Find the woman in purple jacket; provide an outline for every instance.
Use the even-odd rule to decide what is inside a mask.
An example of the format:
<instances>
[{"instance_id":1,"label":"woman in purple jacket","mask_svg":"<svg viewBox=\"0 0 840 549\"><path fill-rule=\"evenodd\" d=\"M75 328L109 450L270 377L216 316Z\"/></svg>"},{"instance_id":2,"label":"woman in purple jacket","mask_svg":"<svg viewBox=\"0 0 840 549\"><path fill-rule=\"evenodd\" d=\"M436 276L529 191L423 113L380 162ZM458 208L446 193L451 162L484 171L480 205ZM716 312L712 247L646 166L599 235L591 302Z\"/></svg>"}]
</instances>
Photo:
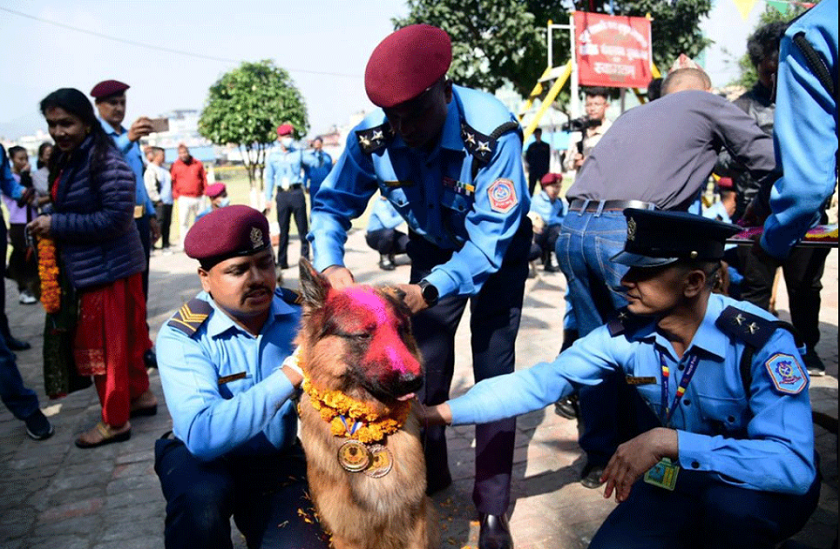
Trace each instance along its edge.
<instances>
[{"instance_id":1,"label":"woman in purple jacket","mask_svg":"<svg viewBox=\"0 0 840 549\"><path fill-rule=\"evenodd\" d=\"M53 238L59 253L59 267L78 299L78 319L72 340L73 358L80 375L93 375L102 407L102 421L79 436L75 444L83 449L126 440L130 437L129 416L155 414L157 406L155 396L151 393L143 359L149 341L141 274L145 267L145 259L139 235L133 220L135 197L135 177L95 116L91 104L81 91L65 87L48 95L39 105L58 149L50 159L50 194L52 198L52 210L29 223L28 229L35 236ZM62 293L63 306L74 305L71 293Z\"/></svg>"}]
</instances>

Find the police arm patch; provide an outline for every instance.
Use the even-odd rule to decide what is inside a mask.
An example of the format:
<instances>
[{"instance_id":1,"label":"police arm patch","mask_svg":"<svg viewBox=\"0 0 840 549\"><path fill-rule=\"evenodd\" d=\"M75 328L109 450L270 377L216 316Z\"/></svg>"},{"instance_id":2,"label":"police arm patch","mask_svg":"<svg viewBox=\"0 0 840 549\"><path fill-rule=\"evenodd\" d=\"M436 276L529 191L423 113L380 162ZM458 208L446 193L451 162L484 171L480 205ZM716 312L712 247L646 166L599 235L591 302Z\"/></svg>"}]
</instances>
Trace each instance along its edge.
<instances>
[{"instance_id":1,"label":"police arm patch","mask_svg":"<svg viewBox=\"0 0 840 549\"><path fill-rule=\"evenodd\" d=\"M508 179L501 178L494 181L488 189L488 194L491 208L495 211L501 213L508 213L518 202L518 200L513 182Z\"/></svg>"},{"instance_id":2,"label":"police arm patch","mask_svg":"<svg viewBox=\"0 0 840 549\"><path fill-rule=\"evenodd\" d=\"M793 395L798 394L807 386L807 378L802 367L797 359L793 356L789 354L777 353L765 362L765 366L771 378L776 391L783 394L789 394Z\"/></svg>"}]
</instances>

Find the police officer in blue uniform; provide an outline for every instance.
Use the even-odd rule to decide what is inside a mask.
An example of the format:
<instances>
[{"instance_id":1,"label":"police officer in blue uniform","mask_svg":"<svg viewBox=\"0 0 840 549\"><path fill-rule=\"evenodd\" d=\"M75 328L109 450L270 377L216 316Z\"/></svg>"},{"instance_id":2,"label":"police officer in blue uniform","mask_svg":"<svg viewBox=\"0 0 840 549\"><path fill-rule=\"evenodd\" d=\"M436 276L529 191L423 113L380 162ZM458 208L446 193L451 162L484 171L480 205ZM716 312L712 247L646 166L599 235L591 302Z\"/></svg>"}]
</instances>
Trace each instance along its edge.
<instances>
[{"instance_id":1,"label":"police officer in blue uniform","mask_svg":"<svg viewBox=\"0 0 840 549\"><path fill-rule=\"evenodd\" d=\"M757 307L712 292L727 237L740 231L738 227L686 213L627 209L627 238L624 250L613 257L613 261L630 267L622 282L629 304L615 319L580 339L554 361L477 384L468 394L426 411L428 421L456 424L482 423L537 410L583 386L597 385L610 372L619 371L639 392L659 421L658 425L619 446L604 470L605 498L614 494L620 504L609 516L591 542L590 548L696 549L727 548L771 549L801 528L816 507L819 491L807 373L793 335L776 318Z\"/></svg>"},{"instance_id":2,"label":"police officer in blue uniform","mask_svg":"<svg viewBox=\"0 0 840 549\"><path fill-rule=\"evenodd\" d=\"M306 237L308 230L308 224L304 191L304 167L315 165L316 161L312 153L299 150L294 147L293 135L294 127L287 122L277 127L278 145L271 150L266 161L265 176L266 209L270 211L272 198L276 188L277 216L280 234L279 238L277 262L281 269L289 269L287 255L289 240L290 218L294 218L301 243L301 257L309 260L309 243Z\"/></svg>"},{"instance_id":3,"label":"police officer in blue uniform","mask_svg":"<svg viewBox=\"0 0 840 549\"><path fill-rule=\"evenodd\" d=\"M291 355L301 313L293 292L275 288L274 262L266 217L248 206L235 205L215 210L195 223L187 235L184 248L187 255L200 261L198 272L203 291L185 305L161 328L157 341L161 381L173 423L172 434L155 442L155 466L166 501L165 547L231 548L230 519L232 515L250 547L284 547L327 548L307 495L305 456L296 435L296 414L292 398L303 379L296 365L283 363Z\"/></svg>"},{"instance_id":4,"label":"police officer in blue uniform","mask_svg":"<svg viewBox=\"0 0 840 549\"><path fill-rule=\"evenodd\" d=\"M353 218L360 216L378 189L408 223L410 236L407 252L412 262L410 284L402 286L413 316L413 330L426 364L426 380L420 399L430 405L447 400L454 367L454 335L467 302L471 300L471 325L474 377L479 380L514 371L514 343L519 326L532 227L527 217L530 202L521 159L521 129L516 119L499 101L487 94L454 85L445 77L452 58L451 41L443 30L427 25L413 25L394 32L376 47L366 67L365 84L368 97L379 107L350 133L345 150L315 196L310 236L314 249L314 264L337 288L353 283L352 273L343 266L344 243ZM481 520L480 549L513 547L505 515L509 502L515 420L509 419L481 426L476 433L476 481L473 496ZM451 484L443 427L434 427L425 431L429 494Z\"/></svg>"}]
</instances>

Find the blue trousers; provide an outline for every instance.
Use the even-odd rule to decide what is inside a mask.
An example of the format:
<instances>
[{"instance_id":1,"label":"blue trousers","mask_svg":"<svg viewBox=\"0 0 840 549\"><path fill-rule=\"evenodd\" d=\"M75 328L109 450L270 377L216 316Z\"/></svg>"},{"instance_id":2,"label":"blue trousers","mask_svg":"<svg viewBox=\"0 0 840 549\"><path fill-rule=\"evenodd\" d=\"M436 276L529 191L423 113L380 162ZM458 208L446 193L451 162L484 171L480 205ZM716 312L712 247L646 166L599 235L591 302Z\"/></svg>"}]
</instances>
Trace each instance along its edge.
<instances>
[{"instance_id":1,"label":"blue trousers","mask_svg":"<svg viewBox=\"0 0 840 549\"><path fill-rule=\"evenodd\" d=\"M532 230L530 221L525 219L512 240L500 270L489 277L477 295L470 297L449 297L441 299L437 305L412 317L412 328L426 367L425 384L418 397L427 405L439 404L448 400L455 364L455 334L468 300L471 307L470 331L475 382L515 371L515 341L520 322L525 282L528 274L528 259ZM514 418L476 426L476 469L473 499L479 512L500 515L506 512L510 502L510 486L516 422ZM424 430L424 446L427 468L429 486L441 485L449 479L448 458L444 426L433 426ZM431 272L432 267L446 262L453 252L438 248L412 232L407 252L412 261L410 281L416 283Z\"/></svg>"},{"instance_id":2,"label":"blue trousers","mask_svg":"<svg viewBox=\"0 0 840 549\"><path fill-rule=\"evenodd\" d=\"M0 337L0 398L4 404L17 419L25 419L39 409L39 402L36 393L32 390L25 387L16 363L16 357L7 347L4 338Z\"/></svg>"},{"instance_id":3,"label":"blue trousers","mask_svg":"<svg viewBox=\"0 0 840 549\"><path fill-rule=\"evenodd\" d=\"M580 338L607 322L613 312L627 305L624 295L619 289L622 276L626 273L628 267L610 262L610 257L623 250L627 231L626 219L620 210L599 213L569 212L565 218L555 248L560 268L567 278L570 297ZM587 455L588 462L593 465L606 465L623 438L619 426L619 409L624 409L630 397L630 390L619 375L610 375L596 386L581 388L578 394L582 423L579 444Z\"/></svg>"},{"instance_id":4,"label":"blue trousers","mask_svg":"<svg viewBox=\"0 0 840 549\"><path fill-rule=\"evenodd\" d=\"M607 518L592 540L589 549L727 549L734 548L771 549L800 530L815 509L819 499L820 481L818 475L808 492L801 496L757 491L741 488L722 482L715 473L680 470L674 492L644 483L641 479L634 484L628 500L620 504Z\"/></svg>"},{"instance_id":5,"label":"blue trousers","mask_svg":"<svg viewBox=\"0 0 840 549\"><path fill-rule=\"evenodd\" d=\"M283 453L269 456L228 456L207 462L196 459L179 439L158 439L155 445L155 470L160 480L163 494L166 500L165 547L169 549L196 547L211 549L231 549L230 516L246 539L249 549L282 547L308 549L327 549L329 545L314 515L306 480L306 463L300 444Z\"/></svg>"}]
</instances>

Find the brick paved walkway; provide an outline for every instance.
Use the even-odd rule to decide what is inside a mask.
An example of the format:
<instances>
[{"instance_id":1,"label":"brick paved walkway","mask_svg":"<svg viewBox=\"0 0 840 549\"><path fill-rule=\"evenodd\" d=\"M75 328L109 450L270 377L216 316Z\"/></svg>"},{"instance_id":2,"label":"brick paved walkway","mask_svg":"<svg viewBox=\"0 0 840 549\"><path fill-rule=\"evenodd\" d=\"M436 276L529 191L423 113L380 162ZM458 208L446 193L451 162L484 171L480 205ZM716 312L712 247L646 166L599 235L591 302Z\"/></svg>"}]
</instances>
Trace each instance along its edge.
<instances>
[{"instance_id":1,"label":"brick paved walkway","mask_svg":"<svg viewBox=\"0 0 840 549\"><path fill-rule=\"evenodd\" d=\"M44 399L41 369L41 337L43 314L39 306L18 305L15 286L7 281L7 312L15 336L33 343L33 349L18 353L18 362L27 386L37 390L44 410L55 424L57 434L46 442L33 442L25 434L24 427L3 407L0 417L0 548L125 549L163 547L164 503L153 468L153 440L171 427L157 373L151 373L152 387L160 401L158 416L133 420L131 441L84 451L73 446L74 436L99 420L99 405L94 391L86 390L56 402ZM512 528L518 549L583 548L615 504L603 499L599 491L584 489L577 481L582 463L575 422L556 417L551 407L519 418L513 484ZM563 278L560 274L542 274L529 280L517 351L517 366L522 369L555 356L561 343ZM435 498L440 510L443 548L476 547L478 529L471 500L473 465L473 427L449 429L451 469L456 482ZM180 254L152 257L151 294L148 318L154 334L171 313L199 290L195 262ZM823 282L822 341L818 349L828 367L828 376L813 381L811 391L814 407L837 418L838 330L837 251L831 252ZM816 426L824 480L820 506L803 531L795 539L820 549L829 548L837 530L838 516L836 438ZM377 255L366 247L362 232L355 231L347 244L347 261L360 283L406 282L409 268L403 265L390 274L377 270ZM468 328L458 332L457 364L453 392L457 395L472 385ZM296 286L296 269L285 271L288 286ZM778 305L782 318L786 316L787 298L783 291ZM245 544L234 528L235 547L244 548ZM297 257L298 243L291 243L290 260Z\"/></svg>"}]
</instances>

